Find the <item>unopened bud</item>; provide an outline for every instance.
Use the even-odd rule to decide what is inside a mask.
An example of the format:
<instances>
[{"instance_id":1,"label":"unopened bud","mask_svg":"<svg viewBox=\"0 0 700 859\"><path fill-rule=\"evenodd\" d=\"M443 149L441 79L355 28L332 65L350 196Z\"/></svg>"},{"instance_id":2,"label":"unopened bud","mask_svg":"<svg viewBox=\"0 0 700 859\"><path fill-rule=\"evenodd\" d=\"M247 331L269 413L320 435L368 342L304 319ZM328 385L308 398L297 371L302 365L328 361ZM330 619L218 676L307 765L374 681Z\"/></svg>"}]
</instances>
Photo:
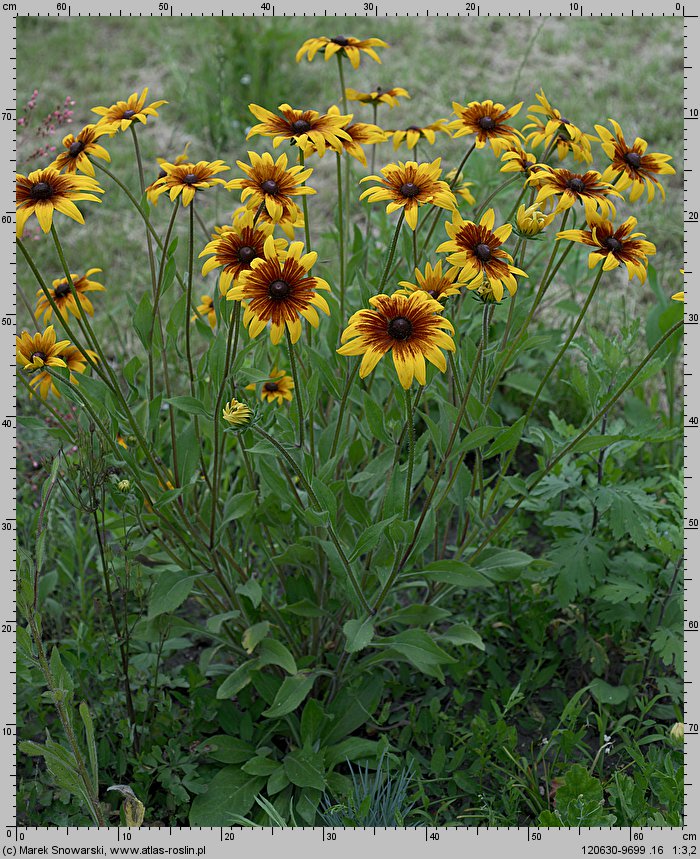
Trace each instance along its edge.
<instances>
[{"instance_id":1,"label":"unopened bud","mask_svg":"<svg viewBox=\"0 0 700 859\"><path fill-rule=\"evenodd\" d=\"M548 224L554 219L554 213L547 215L542 212L536 203L526 208L524 205L520 205L516 217L516 231L521 237L528 238L536 236L543 231Z\"/></svg>"}]
</instances>

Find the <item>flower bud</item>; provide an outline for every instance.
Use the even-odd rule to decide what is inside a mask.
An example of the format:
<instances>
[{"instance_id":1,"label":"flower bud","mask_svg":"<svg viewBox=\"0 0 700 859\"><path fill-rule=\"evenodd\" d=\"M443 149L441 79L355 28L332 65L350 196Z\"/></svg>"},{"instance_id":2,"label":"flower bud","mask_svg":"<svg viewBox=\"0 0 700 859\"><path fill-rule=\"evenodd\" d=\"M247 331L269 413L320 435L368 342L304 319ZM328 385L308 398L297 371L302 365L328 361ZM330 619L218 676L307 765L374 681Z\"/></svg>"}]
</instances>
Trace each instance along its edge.
<instances>
[{"instance_id":1,"label":"flower bud","mask_svg":"<svg viewBox=\"0 0 700 859\"><path fill-rule=\"evenodd\" d=\"M252 410L246 405L234 399L225 404L222 415L223 419L234 427L242 427L246 426L251 422L253 415Z\"/></svg>"},{"instance_id":2,"label":"flower bud","mask_svg":"<svg viewBox=\"0 0 700 859\"><path fill-rule=\"evenodd\" d=\"M130 481L125 479L120 481L117 485L118 491L125 493L130 490Z\"/></svg>"},{"instance_id":3,"label":"flower bud","mask_svg":"<svg viewBox=\"0 0 700 859\"><path fill-rule=\"evenodd\" d=\"M670 729L670 738L678 742L682 742L684 739L684 723L680 722L676 722Z\"/></svg>"},{"instance_id":4,"label":"flower bud","mask_svg":"<svg viewBox=\"0 0 700 859\"><path fill-rule=\"evenodd\" d=\"M536 236L543 231L548 224L554 219L554 213L546 215L540 210L538 204L534 204L526 208L524 204L521 204L517 212L516 219L516 228L519 235L524 238L530 238Z\"/></svg>"}]
</instances>

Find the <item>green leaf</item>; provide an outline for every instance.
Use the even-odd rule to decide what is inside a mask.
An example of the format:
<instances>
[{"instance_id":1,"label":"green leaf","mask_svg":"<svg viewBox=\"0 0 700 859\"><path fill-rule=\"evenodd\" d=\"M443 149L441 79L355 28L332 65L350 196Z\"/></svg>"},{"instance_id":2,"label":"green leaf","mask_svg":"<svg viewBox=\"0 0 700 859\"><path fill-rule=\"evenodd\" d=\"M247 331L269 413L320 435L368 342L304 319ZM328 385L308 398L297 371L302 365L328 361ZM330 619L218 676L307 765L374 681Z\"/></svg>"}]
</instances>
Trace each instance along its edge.
<instances>
[{"instance_id":1,"label":"green leaf","mask_svg":"<svg viewBox=\"0 0 700 859\"><path fill-rule=\"evenodd\" d=\"M342 628L346 638L345 650L349 653L354 653L360 651L369 645L374 635L374 626L370 617L363 620L355 619L347 621Z\"/></svg>"},{"instance_id":2,"label":"green leaf","mask_svg":"<svg viewBox=\"0 0 700 859\"><path fill-rule=\"evenodd\" d=\"M355 547L348 559L351 562L375 548L390 523L397 519L397 515L393 516L376 523L363 530L355 545Z\"/></svg>"},{"instance_id":3,"label":"green leaf","mask_svg":"<svg viewBox=\"0 0 700 859\"><path fill-rule=\"evenodd\" d=\"M206 739L203 744L206 754L214 760L224 763L242 763L249 760L256 753L253 745L241 739L225 735L217 735Z\"/></svg>"},{"instance_id":4,"label":"green leaf","mask_svg":"<svg viewBox=\"0 0 700 859\"><path fill-rule=\"evenodd\" d=\"M270 624L267 620L254 625L245 630L242 636L242 644L248 654L251 654L259 643L267 636L270 628Z\"/></svg>"},{"instance_id":5,"label":"green leaf","mask_svg":"<svg viewBox=\"0 0 700 859\"><path fill-rule=\"evenodd\" d=\"M287 647L283 644L275 639L266 638L261 642L258 652L258 662L261 667L268 664L275 665L282 667L288 674L293 675L297 674L298 669L293 656Z\"/></svg>"},{"instance_id":6,"label":"green leaf","mask_svg":"<svg viewBox=\"0 0 700 859\"><path fill-rule=\"evenodd\" d=\"M246 596L251 602L255 608L258 608L262 600L262 591L261 587L257 581L251 578L247 582L236 586L236 593Z\"/></svg>"},{"instance_id":7,"label":"green leaf","mask_svg":"<svg viewBox=\"0 0 700 859\"><path fill-rule=\"evenodd\" d=\"M437 677L441 682L444 678L439 665L453 663L457 661L435 643L431 636L422 629L404 630L396 635L381 639L381 644L389 646L412 664L420 671L430 676Z\"/></svg>"},{"instance_id":8,"label":"green leaf","mask_svg":"<svg viewBox=\"0 0 700 859\"><path fill-rule=\"evenodd\" d=\"M218 827L234 825L236 815L245 815L254 804L256 796L266 782L264 777L246 774L238 766L230 766L223 769L209 782L207 792L196 796L190 809L189 822L192 827L203 827L207 826Z\"/></svg>"},{"instance_id":9,"label":"green leaf","mask_svg":"<svg viewBox=\"0 0 700 859\"><path fill-rule=\"evenodd\" d=\"M302 788L314 788L322 791L325 786L325 774L322 751L316 752L305 749L298 749L285 756L284 765L285 772L291 783Z\"/></svg>"},{"instance_id":10,"label":"green leaf","mask_svg":"<svg viewBox=\"0 0 700 859\"><path fill-rule=\"evenodd\" d=\"M148 613L148 619L150 620L162 614L174 611L187 599L195 584L196 576L173 570L161 573L150 595Z\"/></svg>"},{"instance_id":11,"label":"green leaf","mask_svg":"<svg viewBox=\"0 0 700 859\"><path fill-rule=\"evenodd\" d=\"M519 577L523 569L531 564L533 559L529 554L515 550L495 548L484 551L477 563L478 570L494 581L500 582L513 581Z\"/></svg>"},{"instance_id":12,"label":"green leaf","mask_svg":"<svg viewBox=\"0 0 700 859\"><path fill-rule=\"evenodd\" d=\"M325 761L329 770L339 764L360 759L371 759L377 757L380 753L382 745L381 742L364 739L359 737L350 737L341 742L325 748Z\"/></svg>"},{"instance_id":13,"label":"green leaf","mask_svg":"<svg viewBox=\"0 0 700 859\"><path fill-rule=\"evenodd\" d=\"M254 756L240 768L245 772L252 775L268 776L277 771L281 766L280 762L264 756Z\"/></svg>"},{"instance_id":14,"label":"green leaf","mask_svg":"<svg viewBox=\"0 0 700 859\"><path fill-rule=\"evenodd\" d=\"M492 446L484 453L484 458L488 458L508 451L514 448L519 443L525 424L526 416L522 416L519 420L506 430L500 432Z\"/></svg>"},{"instance_id":15,"label":"green leaf","mask_svg":"<svg viewBox=\"0 0 700 859\"><path fill-rule=\"evenodd\" d=\"M372 716L380 702L384 684L381 676L376 674L368 678L364 678L362 683L354 687L350 686L342 688L327 709L329 714L333 719L324 730L323 739L326 744L334 744L344 739L366 723Z\"/></svg>"},{"instance_id":16,"label":"green leaf","mask_svg":"<svg viewBox=\"0 0 700 859\"><path fill-rule=\"evenodd\" d=\"M419 574L410 574L421 576L430 580L443 583L461 588L488 587L494 586L492 581L473 567L465 562L453 560L442 560L428 564Z\"/></svg>"},{"instance_id":17,"label":"green leaf","mask_svg":"<svg viewBox=\"0 0 700 859\"><path fill-rule=\"evenodd\" d=\"M223 699L233 697L251 682L251 670L257 666L257 660L250 660L240 665L234 672L227 677L219 687L216 694L216 699Z\"/></svg>"},{"instance_id":18,"label":"green leaf","mask_svg":"<svg viewBox=\"0 0 700 859\"><path fill-rule=\"evenodd\" d=\"M149 293L145 292L134 311L133 322L133 327L145 349L149 351L151 347L151 340L150 333L153 326L153 307Z\"/></svg>"},{"instance_id":19,"label":"green leaf","mask_svg":"<svg viewBox=\"0 0 700 859\"><path fill-rule=\"evenodd\" d=\"M51 652L50 661L50 666L56 686L60 690L65 693L71 693L75 687L71 676L66 669L62 661L57 647L54 647Z\"/></svg>"},{"instance_id":20,"label":"green leaf","mask_svg":"<svg viewBox=\"0 0 700 859\"><path fill-rule=\"evenodd\" d=\"M262 712L262 715L268 718L279 718L290 713L297 708L307 696L312 688L316 676L300 673L290 677L285 678L269 708Z\"/></svg>"},{"instance_id":21,"label":"green leaf","mask_svg":"<svg viewBox=\"0 0 700 859\"><path fill-rule=\"evenodd\" d=\"M471 625L465 622L454 624L454 625L441 634L441 638L455 645L471 645L481 650L485 650L485 646L481 637Z\"/></svg>"},{"instance_id":22,"label":"green leaf","mask_svg":"<svg viewBox=\"0 0 700 859\"><path fill-rule=\"evenodd\" d=\"M84 701L79 704L79 712L85 728L86 742L90 762L92 779L95 786L99 784L98 774L97 749L95 741L93 720L87 705Z\"/></svg>"},{"instance_id":23,"label":"green leaf","mask_svg":"<svg viewBox=\"0 0 700 859\"><path fill-rule=\"evenodd\" d=\"M194 415L200 415L212 419L212 416L201 401L191 396L177 396L164 399L163 402L168 403L175 409Z\"/></svg>"},{"instance_id":24,"label":"green leaf","mask_svg":"<svg viewBox=\"0 0 700 859\"><path fill-rule=\"evenodd\" d=\"M628 698L630 694L629 688L625 686L614 687L609 684L600 678L595 678L589 685L590 690L598 702L603 704L618 705L624 703Z\"/></svg>"}]
</instances>

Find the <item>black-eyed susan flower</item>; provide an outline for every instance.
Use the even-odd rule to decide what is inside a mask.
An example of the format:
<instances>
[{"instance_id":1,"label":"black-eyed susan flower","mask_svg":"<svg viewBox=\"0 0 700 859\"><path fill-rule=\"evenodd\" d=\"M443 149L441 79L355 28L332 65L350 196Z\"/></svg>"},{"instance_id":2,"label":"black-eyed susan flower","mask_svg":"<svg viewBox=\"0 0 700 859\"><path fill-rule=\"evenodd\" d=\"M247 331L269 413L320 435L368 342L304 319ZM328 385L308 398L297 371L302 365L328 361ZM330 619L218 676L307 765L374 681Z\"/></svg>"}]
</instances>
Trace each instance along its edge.
<instances>
[{"instance_id":1,"label":"black-eyed susan flower","mask_svg":"<svg viewBox=\"0 0 700 859\"><path fill-rule=\"evenodd\" d=\"M413 149L421 139L426 141L432 146L435 142L437 132L445 133L449 138L450 134L446 119L439 119L432 123L424 126L411 125L404 129L388 130L386 135L392 138L394 151L398 150L402 143L405 143L409 150Z\"/></svg>"},{"instance_id":2,"label":"black-eyed susan flower","mask_svg":"<svg viewBox=\"0 0 700 859\"><path fill-rule=\"evenodd\" d=\"M190 161L188 153L190 142L185 143L184 150L173 159L168 159L161 157L157 157L156 160L159 167L159 172L154 181L144 189L148 200L153 205L157 205L158 195L153 193L158 180L162 179L167 175L162 166L167 163L175 165L179 165Z\"/></svg>"},{"instance_id":3,"label":"black-eyed susan flower","mask_svg":"<svg viewBox=\"0 0 700 859\"><path fill-rule=\"evenodd\" d=\"M623 263L627 268L630 280L637 275L641 283L646 281L648 261L647 257L656 253L656 248L654 244L643 239L644 233L633 231L637 223L637 218L630 217L616 229L612 221L594 211L587 217L589 230L566 230L558 233L556 238L578 242L593 248L588 259L589 268L593 268L602 261L604 272L613 269Z\"/></svg>"},{"instance_id":4,"label":"black-eyed susan flower","mask_svg":"<svg viewBox=\"0 0 700 859\"><path fill-rule=\"evenodd\" d=\"M523 238L530 239L540 235L545 228L551 223L555 216L554 212L548 215L541 211L537 203L527 207L523 203L519 207L516 214L515 230L518 235Z\"/></svg>"},{"instance_id":5,"label":"black-eyed susan flower","mask_svg":"<svg viewBox=\"0 0 700 859\"><path fill-rule=\"evenodd\" d=\"M253 417L253 411L246 405L233 398L232 397L231 401L226 403L222 415L223 419L232 426L240 428L247 426L251 421Z\"/></svg>"},{"instance_id":6,"label":"black-eyed susan flower","mask_svg":"<svg viewBox=\"0 0 700 859\"><path fill-rule=\"evenodd\" d=\"M494 210L490 209L482 215L479 224L464 220L458 212L454 211L452 222L446 222L445 227L450 239L439 246L436 251L449 253L447 260L450 264L461 269L460 278L469 290L478 290L485 286L491 290L495 301L500 302L504 293L504 286L512 296L517 290L516 274L527 278L527 273L512 265L513 259L501 246L508 238L512 231L512 224L506 224L494 230L495 217Z\"/></svg>"},{"instance_id":7,"label":"black-eyed susan flower","mask_svg":"<svg viewBox=\"0 0 700 859\"><path fill-rule=\"evenodd\" d=\"M401 386L408 391L415 377L422 386L426 384L426 359L444 373L446 369L446 361L442 350L455 352L455 345L450 335L454 330L452 324L442 316L443 306L421 289L406 295L397 292L392 296L381 294L368 299L372 309L361 309L353 315L341 336L342 346L336 351L343 355L363 355L359 372L362 379L374 369L381 358L390 350Z\"/></svg>"},{"instance_id":8,"label":"black-eyed susan flower","mask_svg":"<svg viewBox=\"0 0 700 859\"><path fill-rule=\"evenodd\" d=\"M428 261L423 272L418 268L414 268L416 283L409 281L402 281L398 284L404 288L399 291L407 294L419 290L426 292L431 298L443 302L448 296L459 294L462 283L457 280L460 270L456 267L450 268L443 274L442 260L439 260L434 267Z\"/></svg>"},{"instance_id":9,"label":"black-eyed susan flower","mask_svg":"<svg viewBox=\"0 0 700 859\"><path fill-rule=\"evenodd\" d=\"M287 327L292 343L296 343L301 334L300 316L304 318L314 327L318 327L319 319L316 307L327 314L331 313L326 301L316 290L331 290L325 279L308 275L317 258L316 252L303 253L304 247L302 242L292 242L284 255L284 259L280 258L273 237L269 236L264 243L264 257L253 260L249 270L241 272L237 281L227 294L227 300L240 300L246 305L242 321L253 339L270 323L270 335L272 343L277 345Z\"/></svg>"},{"instance_id":10,"label":"black-eyed susan flower","mask_svg":"<svg viewBox=\"0 0 700 859\"><path fill-rule=\"evenodd\" d=\"M106 128L111 134L120 131L124 131L136 120L145 125L149 116L158 116L156 108L168 103L164 100L157 100L146 106L145 102L148 95L148 87L144 87L140 95L136 92L130 95L126 101L118 101L108 107L100 106L91 109L101 117L96 125L101 128Z\"/></svg>"},{"instance_id":11,"label":"black-eyed susan flower","mask_svg":"<svg viewBox=\"0 0 700 859\"><path fill-rule=\"evenodd\" d=\"M284 401L291 401L293 396L294 383L293 378L285 373L285 371L275 366L271 371L269 379L263 382L260 395L261 400L271 403L276 402L279 406L283 405ZM255 390L256 386L254 383L245 387L249 390Z\"/></svg>"},{"instance_id":12,"label":"black-eyed susan flower","mask_svg":"<svg viewBox=\"0 0 700 859\"><path fill-rule=\"evenodd\" d=\"M528 182L539 189L535 202L540 203L551 198L558 196L559 200L554 209L555 214L570 208L578 201L582 203L587 217L599 209L603 215L615 217L615 206L609 198L610 195L621 197L620 193L614 189L612 185L604 181L600 173L592 170L582 174L574 173L563 168L552 168L546 165L540 165L531 172Z\"/></svg>"},{"instance_id":13,"label":"black-eyed susan flower","mask_svg":"<svg viewBox=\"0 0 700 859\"><path fill-rule=\"evenodd\" d=\"M501 159L504 165L500 168L500 172L521 172L528 175L537 162L536 156L532 153L530 153L519 147L515 147L507 150L502 154Z\"/></svg>"},{"instance_id":14,"label":"black-eyed susan flower","mask_svg":"<svg viewBox=\"0 0 700 859\"><path fill-rule=\"evenodd\" d=\"M258 217L258 224L270 225L274 227L279 227L291 241L295 236L295 230L303 230L305 225L303 213L296 203L292 203L279 221L273 222L265 208L258 212L253 213ZM234 211L232 220L234 224L246 214L251 212L252 210L244 206L240 206Z\"/></svg>"},{"instance_id":15,"label":"black-eyed susan flower","mask_svg":"<svg viewBox=\"0 0 700 859\"><path fill-rule=\"evenodd\" d=\"M54 328L51 324L42 332L31 335L25 330L16 340L16 351L17 363L21 365L23 369L29 371L40 370L46 367L65 367L66 363L62 356L63 351L70 345L70 340L57 341Z\"/></svg>"},{"instance_id":16,"label":"black-eyed susan flower","mask_svg":"<svg viewBox=\"0 0 700 859\"><path fill-rule=\"evenodd\" d=\"M22 236L25 224L31 215L35 214L43 232L48 233L51 228L54 210L66 215L83 225L84 218L74 201L90 200L100 202L96 194L105 192L93 178L72 173L62 174L52 167L34 171L27 176L16 174L16 228L18 237Z\"/></svg>"},{"instance_id":17,"label":"black-eyed susan flower","mask_svg":"<svg viewBox=\"0 0 700 859\"><path fill-rule=\"evenodd\" d=\"M51 296L61 317L65 320L67 312L79 319L81 314L78 306L78 302L86 314L94 315L94 309L87 293L97 291L104 291L105 287L100 283L90 279L91 275L103 271L99 268L91 268L83 275L71 274L74 289L77 295L77 303L66 277L52 280ZM41 288L37 293L36 317L44 316L43 321L45 325L53 314L53 307Z\"/></svg>"},{"instance_id":18,"label":"black-eyed susan flower","mask_svg":"<svg viewBox=\"0 0 700 859\"><path fill-rule=\"evenodd\" d=\"M380 104L386 104L391 108L399 105L399 98L411 99L409 93L403 87L393 87L385 89L378 85L374 89L369 92L362 92L352 88L346 88L345 92L346 98L350 101L355 101L376 106Z\"/></svg>"},{"instance_id":19,"label":"black-eyed susan flower","mask_svg":"<svg viewBox=\"0 0 700 859\"><path fill-rule=\"evenodd\" d=\"M548 133L548 120L529 115L531 122L523 127L523 131L531 130L524 138L529 146L536 148L542 143L549 149L553 148L561 162L571 153L576 161L583 162L590 164L593 159L591 147L591 141L596 140L595 136L583 132L577 129L578 135L573 139L567 131L567 127L575 128L572 124L562 122L558 123L559 132Z\"/></svg>"},{"instance_id":20,"label":"black-eyed susan flower","mask_svg":"<svg viewBox=\"0 0 700 859\"><path fill-rule=\"evenodd\" d=\"M211 256L203 265L202 275L206 276L209 272L220 267L219 290L221 295L225 295L242 271L249 270L253 261L264 256L264 247L266 239L273 234L273 224L259 221L255 224L253 210L245 209L242 215L234 220L233 225L217 228L217 232L198 257ZM274 240L278 257L282 253L287 242L282 238Z\"/></svg>"},{"instance_id":21,"label":"black-eyed susan flower","mask_svg":"<svg viewBox=\"0 0 700 859\"><path fill-rule=\"evenodd\" d=\"M199 317L207 320L212 330L216 327L217 319L213 298L205 293L200 296L200 303L197 307L197 313L192 316L190 321L193 322Z\"/></svg>"},{"instance_id":22,"label":"black-eyed susan flower","mask_svg":"<svg viewBox=\"0 0 700 859\"><path fill-rule=\"evenodd\" d=\"M602 149L612 162L603 173L603 180L612 182L616 189L623 191L631 187L630 201L634 202L643 195L646 187L649 202L654 198L656 187L665 200L665 190L655 175L668 175L676 172L669 162L673 156L661 153L647 153L647 142L638 136L631 145L626 142L620 125L614 119L608 119L614 130L614 134L602 125L594 126L600 137Z\"/></svg>"},{"instance_id":23,"label":"black-eyed susan flower","mask_svg":"<svg viewBox=\"0 0 700 859\"><path fill-rule=\"evenodd\" d=\"M564 141L568 140L578 142L583 138L589 139L578 126L562 115L562 113L550 103L542 88L535 96L537 104L528 106L530 124L523 127L523 131L534 129L527 137L528 142L535 148L543 142L548 147L556 136ZM560 159L565 156L560 152ZM587 148L590 154L590 144ZM587 164L591 159L587 158Z\"/></svg>"},{"instance_id":24,"label":"black-eyed susan flower","mask_svg":"<svg viewBox=\"0 0 700 859\"><path fill-rule=\"evenodd\" d=\"M326 61L339 52L350 60L352 66L356 69L360 66L361 53L365 53L378 63L382 61L373 48L380 47L388 47L387 43L378 38L372 38L361 40L340 35L332 38L325 37L315 37L306 40L296 53L296 61L300 62L305 54L310 63L318 51L323 51Z\"/></svg>"},{"instance_id":25,"label":"black-eyed susan flower","mask_svg":"<svg viewBox=\"0 0 700 859\"><path fill-rule=\"evenodd\" d=\"M269 153L258 154L250 150L249 155L250 164L237 160L238 167L246 174L247 178L237 178L229 181L226 186L230 190L242 189L241 199L248 207L256 210L263 204L273 222L279 221L288 213L293 202L291 198L295 196L315 194L316 190L304 184L313 172L312 168L304 168L297 165L289 168L287 155L282 153L275 162Z\"/></svg>"},{"instance_id":26,"label":"black-eyed susan flower","mask_svg":"<svg viewBox=\"0 0 700 859\"><path fill-rule=\"evenodd\" d=\"M413 161L393 163L381 169L382 176L374 175L365 177L359 181L377 181L382 184L367 189L360 195L360 200L367 198L371 202L390 200L386 208L388 214L403 207L406 221L412 230L416 229L418 214L418 207L429 203L447 209L455 209L456 200L447 183L441 180L440 157L431 163L417 163Z\"/></svg>"},{"instance_id":27,"label":"black-eyed susan flower","mask_svg":"<svg viewBox=\"0 0 700 859\"><path fill-rule=\"evenodd\" d=\"M75 345L70 344L62 350L60 357L65 363L70 372L69 379L72 384L79 385L78 380L74 373L84 374L87 364L85 356ZM47 399L49 393L60 399L60 393L48 371L42 370L32 376L29 385L43 399ZM93 362L99 361L98 354L91 350L84 350Z\"/></svg>"},{"instance_id":28,"label":"black-eyed susan flower","mask_svg":"<svg viewBox=\"0 0 700 859\"><path fill-rule=\"evenodd\" d=\"M447 125L455 138L471 134L476 134L475 148L482 148L489 142L495 154L499 155L504 149L519 145L520 133L506 122L517 114L522 106L522 101L507 110L503 104L495 103L491 100L486 100L481 102L473 101L464 106L456 102L452 103L453 111L457 118Z\"/></svg>"},{"instance_id":29,"label":"black-eyed susan flower","mask_svg":"<svg viewBox=\"0 0 700 859\"><path fill-rule=\"evenodd\" d=\"M249 109L260 122L249 130L246 140L257 134L273 138L273 146L276 147L285 140L291 140L304 150L309 144L313 144L320 155L324 154L326 148L330 147L337 152L342 152L342 140L351 139L343 127L352 117L351 115L337 115L321 114L312 110L305 111L291 108L287 103L279 105L280 114L275 114L255 104L250 104Z\"/></svg>"},{"instance_id":30,"label":"black-eyed susan flower","mask_svg":"<svg viewBox=\"0 0 700 859\"><path fill-rule=\"evenodd\" d=\"M195 197L196 192L209 188L215 185L227 185L225 180L218 178L216 174L230 169L223 161L217 160L212 162L202 161L196 163L182 163L178 165L164 162L161 166L166 175L152 184L152 195L154 200L167 191L172 202L180 195L184 206L188 206Z\"/></svg>"},{"instance_id":31,"label":"black-eyed susan flower","mask_svg":"<svg viewBox=\"0 0 700 859\"><path fill-rule=\"evenodd\" d=\"M342 144L345 151L360 162L363 166L367 167L367 160L362 146L380 143L385 141L389 134L374 124L357 122L353 123L351 114L349 121L343 127L349 136L349 140L343 139ZM328 115L340 115L339 107L332 105L328 111ZM317 151L313 145L308 145L305 150L305 156L307 157Z\"/></svg>"},{"instance_id":32,"label":"black-eyed susan flower","mask_svg":"<svg viewBox=\"0 0 700 859\"><path fill-rule=\"evenodd\" d=\"M94 178L95 174L94 167L90 161L90 157L98 158L110 163L110 156L106 149L96 142L100 137L109 133L106 128L98 129L96 125L88 124L76 136L69 134L64 137L62 141L65 151L60 153L49 167L71 174L79 171Z\"/></svg>"}]
</instances>

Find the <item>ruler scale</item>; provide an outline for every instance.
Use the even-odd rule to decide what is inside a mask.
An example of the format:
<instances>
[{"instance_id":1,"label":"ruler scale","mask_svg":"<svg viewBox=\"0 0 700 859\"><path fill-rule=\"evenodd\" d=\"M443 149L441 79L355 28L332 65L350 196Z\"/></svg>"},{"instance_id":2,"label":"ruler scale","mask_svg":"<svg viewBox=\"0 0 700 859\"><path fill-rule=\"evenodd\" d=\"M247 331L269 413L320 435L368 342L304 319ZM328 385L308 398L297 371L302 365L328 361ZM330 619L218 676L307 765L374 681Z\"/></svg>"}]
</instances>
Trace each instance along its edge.
<instances>
[{"instance_id":1,"label":"ruler scale","mask_svg":"<svg viewBox=\"0 0 700 859\"><path fill-rule=\"evenodd\" d=\"M15 601L16 395L14 344L17 306L15 292L7 290L0 316L0 355L6 355L7 371L0 394L0 466L0 545L3 560L2 595L2 663L4 694L0 700L2 714L0 838L5 856L38 855L100 855L229 856L249 850L311 856L357 857L359 850L375 856L389 849L413 855L516 855L545 857L587 855L686 856L700 855L700 684L700 637L688 634L698 631L700 616L700 580L690 559L700 556L700 444L700 369L700 340L691 326L683 343L683 385L685 412L685 530L684 627L686 633L684 707L685 731L685 825L677 828L588 828L464 827L365 829L298 828L294 829L198 828L42 828L17 826L16 809L15 649L13 639L18 620ZM691 165L693 153L700 152L700 68L696 50L700 42L700 5L671 2L564 2L513 0L498 6L461 0L441 0L439 7L428 9L418 0L398 3L393 0L352 0L339 12L325 0L254 2L252 6L189 5L183 0L108 1L98 6L82 0L63 2L37 0L29 4L0 2L0 38L2 42L2 147L8 169L2 176L5 205L0 211L5 279L14 285L16 264L14 212L10 204L16 166L16 17L190 17L217 16L308 17L324 15L343 17L533 17L593 18L618 16L675 17L683 19L684 45L684 253L685 325L700 327L700 304L691 285L699 266L689 252L700 237L700 172ZM679 146L676 166L681 167Z\"/></svg>"}]
</instances>

